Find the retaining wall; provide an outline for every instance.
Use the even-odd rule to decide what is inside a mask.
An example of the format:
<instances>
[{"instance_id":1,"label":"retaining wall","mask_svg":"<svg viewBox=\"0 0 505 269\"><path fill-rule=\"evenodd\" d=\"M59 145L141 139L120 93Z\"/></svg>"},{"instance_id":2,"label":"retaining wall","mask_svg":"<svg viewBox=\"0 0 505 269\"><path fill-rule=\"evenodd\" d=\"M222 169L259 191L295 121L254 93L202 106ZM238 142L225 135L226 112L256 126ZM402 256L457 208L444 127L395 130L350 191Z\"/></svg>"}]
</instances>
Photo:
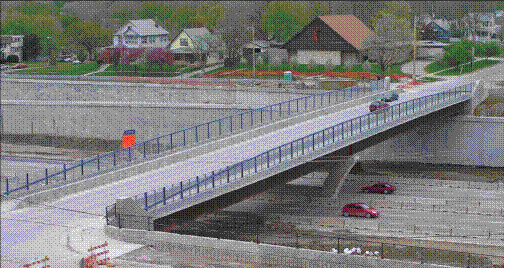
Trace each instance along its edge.
<instances>
[{"instance_id":1,"label":"retaining wall","mask_svg":"<svg viewBox=\"0 0 505 269\"><path fill-rule=\"evenodd\" d=\"M145 231L129 229L120 229L107 225L104 232L110 237L117 240L138 244L151 245L160 250L171 250L174 246L193 247L203 247L206 251L205 256L209 255L218 260L224 255L228 258L233 255L228 254L227 251L231 253L241 252L248 256L253 256L253 260L257 262L275 264L279 264L283 267L363 267L401 267L405 268L414 267L446 268L447 266L428 264L424 264L352 255L337 254L328 252L305 249L298 249L280 246L211 238L150 231Z\"/></svg>"},{"instance_id":2,"label":"retaining wall","mask_svg":"<svg viewBox=\"0 0 505 269\"><path fill-rule=\"evenodd\" d=\"M380 144L358 153L360 160L398 161L447 164L472 165L494 167L503 167L504 161L504 119L492 117L455 116L445 119L437 120L431 124L418 127L411 131L406 133L400 134Z\"/></svg>"}]
</instances>

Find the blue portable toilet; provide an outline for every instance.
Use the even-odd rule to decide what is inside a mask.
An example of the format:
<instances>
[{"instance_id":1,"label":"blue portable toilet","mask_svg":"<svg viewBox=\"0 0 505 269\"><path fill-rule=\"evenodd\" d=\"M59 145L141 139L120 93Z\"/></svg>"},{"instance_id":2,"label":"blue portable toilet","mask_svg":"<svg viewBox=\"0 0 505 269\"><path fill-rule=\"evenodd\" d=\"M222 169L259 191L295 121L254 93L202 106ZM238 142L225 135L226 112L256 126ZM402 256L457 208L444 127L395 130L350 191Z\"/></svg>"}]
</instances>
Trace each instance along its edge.
<instances>
[{"instance_id":1,"label":"blue portable toilet","mask_svg":"<svg viewBox=\"0 0 505 269\"><path fill-rule=\"evenodd\" d=\"M284 80L288 81L292 81L293 76L291 71L285 71L284 74Z\"/></svg>"}]
</instances>

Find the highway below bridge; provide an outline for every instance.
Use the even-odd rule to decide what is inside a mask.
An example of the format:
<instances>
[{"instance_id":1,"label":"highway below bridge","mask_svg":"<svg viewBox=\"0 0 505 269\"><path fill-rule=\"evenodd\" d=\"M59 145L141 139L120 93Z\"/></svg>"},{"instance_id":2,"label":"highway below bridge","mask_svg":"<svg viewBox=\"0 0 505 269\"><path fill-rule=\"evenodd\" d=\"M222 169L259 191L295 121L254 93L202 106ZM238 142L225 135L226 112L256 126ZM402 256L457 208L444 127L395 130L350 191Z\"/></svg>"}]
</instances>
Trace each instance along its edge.
<instances>
[{"instance_id":1,"label":"highway below bridge","mask_svg":"<svg viewBox=\"0 0 505 269\"><path fill-rule=\"evenodd\" d=\"M246 180L232 186L224 184L208 191L205 195L196 195L196 188L186 190L186 197L191 199L183 199L166 207L162 206L146 211L145 207L144 192L149 192L191 180L233 165L285 144L360 116L369 114L368 101L354 106L328 112L317 117L293 124L287 119L277 122L284 128L272 128L271 132L208 151L203 149L213 143L199 145L203 154L190 157L157 169L121 179L112 183L68 195L43 205L33 204L27 207L18 208L19 201L14 199L2 202L2 233L1 237L2 263L8 266L18 266L34 257L47 255L52 257L53 267L75 267L79 258L84 256L89 245L96 245L106 240L110 241L111 256L123 254L140 246L108 239L103 231L105 207L116 203L117 199L137 196L137 200L129 199L140 210L133 212L160 218L167 215L180 216L184 215L192 219L204 214L216 211L273 187L286 183L327 164L316 164L309 161L327 155L350 156L366 148L417 125L427 123L438 118L462 112L465 108L463 103L472 97L471 93L458 93L453 91L430 99L430 103L416 101L412 107L412 113L402 114L406 106L391 109L391 122L385 113L371 114L377 123L375 127L362 127L367 133L360 133L346 124L342 132L345 137L338 143L321 147L318 140L318 151L298 155L297 161L276 163L274 156L271 169L266 169L257 175L249 168ZM394 105L451 90L472 82L459 80L431 84L400 94L400 99L391 104ZM128 167L106 172L112 176ZM297 154L304 146L298 146ZM385 116L384 120L376 115ZM203 200L193 199L200 196ZM147 165L145 162L136 165ZM348 131L356 132L351 135Z\"/></svg>"}]
</instances>

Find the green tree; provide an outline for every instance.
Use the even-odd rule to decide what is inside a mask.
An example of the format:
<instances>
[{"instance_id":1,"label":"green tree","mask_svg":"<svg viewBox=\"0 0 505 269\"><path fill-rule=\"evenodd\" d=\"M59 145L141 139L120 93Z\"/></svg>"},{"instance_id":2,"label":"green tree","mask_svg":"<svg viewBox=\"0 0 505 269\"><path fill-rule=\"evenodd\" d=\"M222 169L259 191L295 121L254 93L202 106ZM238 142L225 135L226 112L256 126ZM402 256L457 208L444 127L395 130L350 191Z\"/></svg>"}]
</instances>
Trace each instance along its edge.
<instances>
[{"instance_id":1,"label":"green tree","mask_svg":"<svg viewBox=\"0 0 505 269\"><path fill-rule=\"evenodd\" d=\"M372 27L373 33L370 33L362 42L362 52L368 55L369 59L377 61L383 74L395 63L404 59L409 55L412 49L413 33L410 23L410 6L404 1L393 1L386 3L386 8L378 12L372 21Z\"/></svg>"},{"instance_id":2,"label":"green tree","mask_svg":"<svg viewBox=\"0 0 505 269\"><path fill-rule=\"evenodd\" d=\"M67 27L66 32L71 39L77 44L81 45L85 48L89 55L93 55L96 48L106 46L110 44L112 35L110 30L102 28L98 23L77 21L71 24Z\"/></svg>"},{"instance_id":3,"label":"green tree","mask_svg":"<svg viewBox=\"0 0 505 269\"><path fill-rule=\"evenodd\" d=\"M457 42L459 43L454 44L444 51L443 58L443 60L451 66L454 66L458 68L461 64L469 62L472 58L472 55L470 49L469 51L467 45L462 42Z\"/></svg>"},{"instance_id":4,"label":"green tree","mask_svg":"<svg viewBox=\"0 0 505 269\"><path fill-rule=\"evenodd\" d=\"M308 3L305 1L273 1L269 3L267 11L263 15L263 19L265 23L265 27L269 34L273 36L276 41L281 42L285 42L310 22L311 18L308 11Z\"/></svg>"},{"instance_id":5,"label":"green tree","mask_svg":"<svg viewBox=\"0 0 505 269\"><path fill-rule=\"evenodd\" d=\"M38 55L40 51L41 47L39 43L39 38L34 34L29 34L24 37L22 49L23 61L28 61L35 60Z\"/></svg>"}]
</instances>

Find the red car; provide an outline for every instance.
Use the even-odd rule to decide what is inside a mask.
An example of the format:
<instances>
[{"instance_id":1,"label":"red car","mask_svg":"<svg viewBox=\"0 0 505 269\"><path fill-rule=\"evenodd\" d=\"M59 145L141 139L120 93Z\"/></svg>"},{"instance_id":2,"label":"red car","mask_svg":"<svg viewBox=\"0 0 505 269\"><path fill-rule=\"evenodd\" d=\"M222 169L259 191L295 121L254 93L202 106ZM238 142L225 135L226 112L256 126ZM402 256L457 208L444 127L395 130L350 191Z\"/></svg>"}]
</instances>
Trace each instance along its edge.
<instances>
[{"instance_id":1,"label":"red car","mask_svg":"<svg viewBox=\"0 0 505 269\"><path fill-rule=\"evenodd\" d=\"M375 192L387 194L396 191L396 187L386 182L378 182L378 183L372 186L368 186L362 187L362 191L365 192Z\"/></svg>"},{"instance_id":2,"label":"red car","mask_svg":"<svg viewBox=\"0 0 505 269\"><path fill-rule=\"evenodd\" d=\"M370 112L377 111L375 110L382 109L388 107L390 105L383 101L375 101L371 103L369 107Z\"/></svg>"},{"instance_id":3,"label":"red car","mask_svg":"<svg viewBox=\"0 0 505 269\"><path fill-rule=\"evenodd\" d=\"M16 64L11 68L14 69L23 69L27 67L27 66L26 64L18 63L20 64Z\"/></svg>"},{"instance_id":4,"label":"red car","mask_svg":"<svg viewBox=\"0 0 505 269\"><path fill-rule=\"evenodd\" d=\"M361 203L347 203L342 209L342 215L346 217L351 216L359 216L369 218L373 217L375 218L379 216L380 214L378 210L371 207L365 204Z\"/></svg>"}]
</instances>

